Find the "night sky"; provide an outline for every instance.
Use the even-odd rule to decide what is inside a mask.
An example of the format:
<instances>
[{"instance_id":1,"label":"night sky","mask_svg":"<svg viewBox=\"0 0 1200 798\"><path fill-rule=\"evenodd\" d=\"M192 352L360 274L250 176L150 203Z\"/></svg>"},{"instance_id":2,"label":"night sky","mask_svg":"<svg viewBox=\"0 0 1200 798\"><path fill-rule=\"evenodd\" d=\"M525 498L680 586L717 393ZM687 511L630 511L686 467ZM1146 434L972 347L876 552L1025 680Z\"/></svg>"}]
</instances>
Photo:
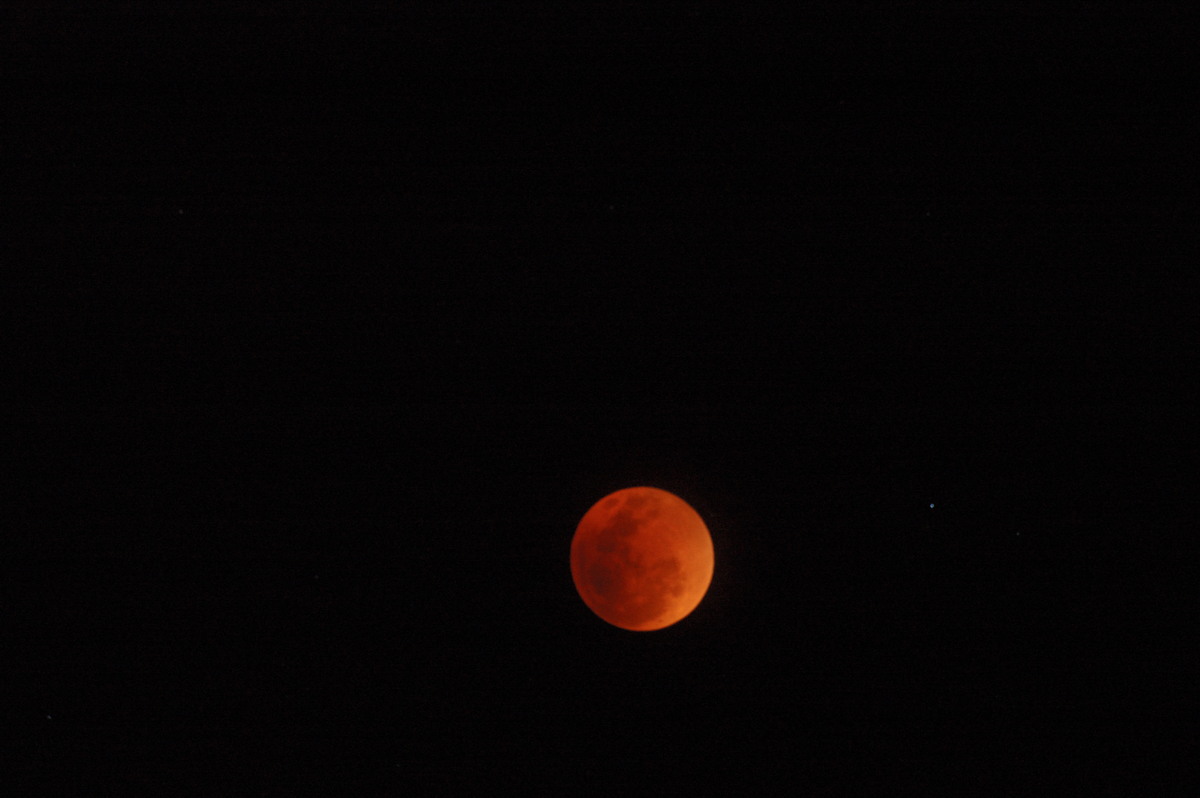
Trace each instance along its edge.
<instances>
[{"instance_id":1,"label":"night sky","mask_svg":"<svg viewBox=\"0 0 1200 798\"><path fill-rule=\"evenodd\" d=\"M172 795L415 794L725 792L967 794L1024 787L1128 796L1200 779L1196 673L1196 446L1192 437L1199 300L1195 43L1174 3L888 3L522 2L370 3L363 11L301 12L281 3L5 3L0 30L0 264L4 265L6 494L0 569L10 727L23 740L1 766L37 795L139 785ZM593 616L573 587L567 555L577 520L607 492L647 484L679 494L707 520L717 554L713 586L693 615L658 633L626 633Z\"/></svg>"}]
</instances>

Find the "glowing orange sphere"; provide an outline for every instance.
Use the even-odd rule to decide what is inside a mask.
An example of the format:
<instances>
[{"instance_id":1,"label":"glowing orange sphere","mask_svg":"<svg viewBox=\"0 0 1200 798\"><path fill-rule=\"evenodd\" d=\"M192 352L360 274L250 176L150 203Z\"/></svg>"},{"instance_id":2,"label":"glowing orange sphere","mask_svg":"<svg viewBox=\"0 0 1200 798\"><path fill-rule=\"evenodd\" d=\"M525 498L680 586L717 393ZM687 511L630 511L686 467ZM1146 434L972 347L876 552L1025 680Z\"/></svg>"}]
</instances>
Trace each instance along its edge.
<instances>
[{"instance_id":1,"label":"glowing orange sphere","mask_svg":"<svg viewBox=\"0 0 1200 798\"><path fill-rule=\"evenodd\" d=\"M648 632L670 626L690 614L705 596L712 579L715 561L712 540L704 521L690 505L670 492L650 487L632 487L613 492L592 506L579 522L571 546L571 569L575 585L583 601L598 617L622 629Z\"/></svg>"}]
</instances>

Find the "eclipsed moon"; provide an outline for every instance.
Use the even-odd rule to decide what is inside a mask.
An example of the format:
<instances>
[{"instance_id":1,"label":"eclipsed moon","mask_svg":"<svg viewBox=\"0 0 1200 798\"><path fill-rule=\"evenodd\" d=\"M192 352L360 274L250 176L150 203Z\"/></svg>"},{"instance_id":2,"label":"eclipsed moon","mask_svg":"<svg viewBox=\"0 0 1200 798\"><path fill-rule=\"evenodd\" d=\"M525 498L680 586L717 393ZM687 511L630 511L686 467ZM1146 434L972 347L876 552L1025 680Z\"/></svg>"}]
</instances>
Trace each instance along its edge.
<instances>
[{"instance_id":1,"label":"eclipsed moon","mask_svg":"<svg viewBox=\"0 0 1200 798\"><path fill-rule=\"evenodd\" d=\"M652 631L672 625L690 614L701 602L711 583L714 567L714 552L710 532L697 512L681 498L669 492L651 487L630 487L607 495L590 508L579 523L571 544L571 568L575 586L586 605L604 621L627 630Z\"/></svg>"}]
</instances>

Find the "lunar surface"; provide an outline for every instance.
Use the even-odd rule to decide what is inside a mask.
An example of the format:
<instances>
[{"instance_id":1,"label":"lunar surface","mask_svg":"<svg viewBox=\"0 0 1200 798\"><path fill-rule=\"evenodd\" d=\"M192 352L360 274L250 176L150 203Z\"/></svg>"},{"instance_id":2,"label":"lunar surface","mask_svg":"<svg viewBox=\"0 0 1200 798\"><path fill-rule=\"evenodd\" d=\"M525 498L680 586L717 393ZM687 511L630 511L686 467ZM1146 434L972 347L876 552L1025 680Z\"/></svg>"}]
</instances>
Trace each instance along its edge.
<instances>
[{"instance_id":1,"label":"lunar surface","mask_svg":"<svg viewBox=\"0 0 1200 798\"><path fill-rule=\"evenodd\" d=\"M588 607L607 623L632 631L652 631L669 626L689 615L704 598L713 576L714 554L710 533L698 513L682 499L667 491L649 487L633 487L614 492L593 505L580 521L571 544L571 570L577 590Z\"/></svg>"}]
</instances>

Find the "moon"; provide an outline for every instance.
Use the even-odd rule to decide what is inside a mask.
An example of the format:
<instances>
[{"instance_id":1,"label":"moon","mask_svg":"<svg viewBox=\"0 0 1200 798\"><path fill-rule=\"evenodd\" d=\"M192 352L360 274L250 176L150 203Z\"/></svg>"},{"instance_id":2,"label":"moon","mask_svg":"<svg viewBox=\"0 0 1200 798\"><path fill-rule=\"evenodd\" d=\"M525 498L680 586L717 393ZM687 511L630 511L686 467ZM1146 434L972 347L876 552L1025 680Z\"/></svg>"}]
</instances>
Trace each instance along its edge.
<instances>
[{"instance_id":1,"label":"moon","mask_svg":"<svg viewBox=\"0 0 1200 798\"><path fill-rule=\"evenodd\" d=\"M714 553L711 535L700 515L681 498L667 491L651 487L630 487L611 493L594 504L581 519L572 540L570 556L572 576L582 600L601 620L630 631L651 631L665 628L688 616L700 603L710 586L714 568Z\"/></svg>"}]
</instances>

